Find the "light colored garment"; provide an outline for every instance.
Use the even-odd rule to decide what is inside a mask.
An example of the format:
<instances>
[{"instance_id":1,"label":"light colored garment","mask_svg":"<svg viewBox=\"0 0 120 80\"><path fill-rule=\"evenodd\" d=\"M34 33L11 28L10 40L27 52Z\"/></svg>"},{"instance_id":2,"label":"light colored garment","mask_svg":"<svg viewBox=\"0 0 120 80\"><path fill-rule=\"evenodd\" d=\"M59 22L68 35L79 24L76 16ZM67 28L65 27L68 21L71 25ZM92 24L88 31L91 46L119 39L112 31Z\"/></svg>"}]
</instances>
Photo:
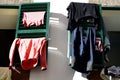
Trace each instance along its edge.
<instances>
[{"instance_id":1,"label":"light colored garment","mask_svg":"<svg viewBox=\"0 0 120 80\"><path fill-rule=\"evenodd\" d=\"M0 67L0 80L11 80L11 70L9 70L9 67Z\"/></svg>"},{"instance_id":2,"label":"light colored garment","mask_svg":"<svg viewBox=\"0 0 120 80\"><path fill-rule=\"evenodd\" d=\"M73 78L73 80L88 80L85 76L84 78L81 72L79 72L75 71Z\"/></svg>"},{"instance_id":3,"label":"light colored garment","mask_svg":"<svg viewBox=\"0 0 120 80\"><path fill-rule=\"evenodd\" d=\"M33 25L40 26L42 24L44 24L44 19L45 11L40 11L42 12L23 12L23 20L22 20L25 27L29 27Z\"/></svg>"},{"instance_id":4,"label":"light colored garment","mask_svg":"<svg viewBox=\"0 0 120 80\"><path fill-rule=\"evenodd\" d=\"M25 39L16 38L13 42L11 47L10 50L9 55L10 63L9 65L11 69L13 64L13 59L15 48L19 49L18 50L21 62L21 65L24 70L28 70L33 68L37 65L38 59L39 56L40 58L40 62L41 70L45 70L47 69L46 58L46 38L44 37L40 38L23 38Z\"/></svg>"},{"instance_id":5,"label":"light colored garment","mask_svg":"<svg viewBox=\"0 0 120 80\"><path fill-rule=\"evenodd\" d=\"M120 80L120 78L110 76L106 75L105 76L104 69L105 68L103 68L100 74L101 78L104 80Z\"/></svg>"}]
</instances>

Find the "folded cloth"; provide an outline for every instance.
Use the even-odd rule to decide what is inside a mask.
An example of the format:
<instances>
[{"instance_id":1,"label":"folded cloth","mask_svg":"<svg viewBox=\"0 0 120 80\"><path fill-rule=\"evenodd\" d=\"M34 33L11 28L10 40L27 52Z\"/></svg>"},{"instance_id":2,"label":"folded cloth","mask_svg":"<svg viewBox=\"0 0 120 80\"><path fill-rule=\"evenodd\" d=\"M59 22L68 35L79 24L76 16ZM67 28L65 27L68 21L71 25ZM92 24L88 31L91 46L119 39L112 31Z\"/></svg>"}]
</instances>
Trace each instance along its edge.
<instances>
[{"instance_id":1,"label":"folded cloth","mask_svg":"<svg viewBox=\"0 0 120 80\"><path fill-rule=\"evenodd\" d=\"M105 74L105 69L104 67L101 71L100 76L103 80L110 80L110 76L110 75ZM112 80L120 80L120 78L113 76L111 76L112 78Z\"/></svg>"},{"instance_id":2,"label":"folded cloth","mask_svg":"<svg viewBox=\"0 0 120 80\"><path fill-rule=\"evenodd\" d=\"M23 20L22 20L25 27L29 27L33 25L40 26L42 24L44 24L44 19L45 11L40 11L42 12L23 12Z\"/></svg>"},{"instance_id":3,"label":"folded cloth","mask_svg":"<svg viewBox=\"0 0 120 80\"><path fill-rule=\"evenodd\" d=\"M107 69L107 75L115 76L116 77L120 77L120 67L119 66L117 67L113 65L114 66L111 66L105 69Z\"/></svg>"},{"instance_id":4,"label":"folded cloth","mask_svg":"<svg viewBox=\"0 0 120 80\"><path fill-rule=\"evenodd\" d=\"M0 67L0 80L11 80L11 70L9 70L9 67Z\"/></svg>"}]
</instances>

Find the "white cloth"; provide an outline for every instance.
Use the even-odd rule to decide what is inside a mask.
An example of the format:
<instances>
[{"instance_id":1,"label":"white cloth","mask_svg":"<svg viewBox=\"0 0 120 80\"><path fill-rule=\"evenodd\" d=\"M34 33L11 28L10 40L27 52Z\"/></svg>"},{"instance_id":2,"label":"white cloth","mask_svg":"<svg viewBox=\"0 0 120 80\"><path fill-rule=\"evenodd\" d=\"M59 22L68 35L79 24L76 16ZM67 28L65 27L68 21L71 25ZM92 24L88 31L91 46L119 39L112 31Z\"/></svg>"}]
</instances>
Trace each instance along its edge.
<instances>
[{"instance_id":1,"label":"white cloth","mask_svg":"<svg viewBox=\"0 0 120 80\"><path fill-rule=\"evenodd\" d=\"M82 76L82 73L75 71L73 78L73 80L88 80L88 79Z\"/></svg>"},{"instance_id":2,"label":"white cloth","mask_svg":"<svg viewBox=\"0 0 120 80\"><path fill-rule=\"evenodd\" d=\"M44 19L45 11L42 11L38 12L24 12L23 15L23 21L22 19L24 26L29 27L33 25L40 26L42 24L44 24Z\"/></svg>"}]
</instances>

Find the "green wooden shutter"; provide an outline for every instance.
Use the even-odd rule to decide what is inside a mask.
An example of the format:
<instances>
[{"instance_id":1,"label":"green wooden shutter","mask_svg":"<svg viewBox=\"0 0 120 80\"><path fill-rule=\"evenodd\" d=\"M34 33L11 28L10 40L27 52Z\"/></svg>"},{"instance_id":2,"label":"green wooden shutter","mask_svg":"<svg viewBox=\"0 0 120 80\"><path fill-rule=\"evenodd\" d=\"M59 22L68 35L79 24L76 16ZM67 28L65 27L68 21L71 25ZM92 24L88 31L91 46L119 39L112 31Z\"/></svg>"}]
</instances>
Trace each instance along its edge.
<instances>
[{"instance_id":1,"label":"green wooden shutter","mask_svg":"<svg viewBox=\"0 0 120 80\"><path fill-rule=\"evenodd\" d=\"M33 38L42 37L46 37L48 39L49 24L49 20L50 8L50 2L42 2L40 3L24 3L20 4L19 9L18 17L16 29L16 33L15 37L18 38ZM23 16L23 12L35 12L36 11L45 11L44 24L37 27L34 25L29 27L29 28L24 26L22 20Z\"/></svg>"}]
</instances>

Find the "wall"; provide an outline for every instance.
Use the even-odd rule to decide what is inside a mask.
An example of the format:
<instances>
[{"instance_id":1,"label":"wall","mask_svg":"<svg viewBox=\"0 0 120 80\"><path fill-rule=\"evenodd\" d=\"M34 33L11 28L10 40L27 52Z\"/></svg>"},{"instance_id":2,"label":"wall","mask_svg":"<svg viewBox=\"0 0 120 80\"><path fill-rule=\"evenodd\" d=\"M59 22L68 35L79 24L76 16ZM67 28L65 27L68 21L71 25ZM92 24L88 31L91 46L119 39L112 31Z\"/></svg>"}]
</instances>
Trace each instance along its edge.
<instances>
[{"instance_id":1,"label":"wall","mask_svg":"<svg viewBox=\"0 0 120 80\"><path fill-rule=\"evenodd\" d=\"M74 74L74 70L72 70L68 64L67 55L67 40L68 36L67 32L66 28L67 30L67 13L66 9L70 2L72 2L73 0L63 0L65 1L57 0L41 0L41 2L44 2L49 1L51 3L50 8L50 22L49 27L50 29L49 36L51 40L49 40L49 44L48 47L49 45L48 54L48 69L45 71L41 71L38 65L38 67L37 67L32 70L31 69L30 76L30 80L72 80L72 78ZM76 2L83 2L83 0L75 0L73 1ZM34 0L35 2L39 2L39 0ZM89 2L86 0L84 0L84 2Z\"/></svg>"},{"instance_id":2,"label":"wall","mask_svg":"<svg viewBox=\"0 0 120 80\"><path fill-rule=\"evenodd\" d=\"M48 53L48 69L45 71L41 71L39 67L39 66L31 70L30 75L30 80L62 80L72 80L72 78L74 74L74 70L72 70L68 64L67 55L67 40L68 36L66 28L67 28L67 11L66 9L70 2L72 2L72 0L64 0L64 2L63 2L59 0L41 0L41 2L49 2L51 3L50 12L50 22L49 26L50 30L49 35L50 38L48 46L49 46ZM15 23L18 12L17 14L17 9L12 10L10 9L6 10L0 9L0 19L1 17L0 24L1 24L0 29L15 29L15 25L14 21ZM114 29L111 25L108 29L109 30L119 30L118 26L115 28ZM116 39L118 43L119 39L113 36L119 33L115 33L109 37L114 38L112 37L116 38ZM88 2L88 0L85 1L81 0L74 0L74 2ZM117 16L113 16L110 18L114 19L118 17ZM116 49L118 49L119 45L115 50L112 50L113 51L117 51L116 54L118 51ZM34 2L39 2L39 0L34 0ZM117 58L112 62L117 62ZM109 15L105 17L110 17ZM116 43L117 45L119 44L117 43ZM107 14L109 14L108 12ZM104 15L106 15L105 13ZM115 40L114 42L116 42ZM11 11L8 11L9 10ZM9 12L11 13L8 13ZM6 13L8 14L5 14ZM8 24L5 24L6 23Z\"/></svg>"},{"instance_id":3,"label":"wall","mask_svg":"<svg viewBox=\"0 0 120 80\"><path fill-rule=\"evenodd\" d=\"M104 6L120 6L120 0L89 0L90 3L95 3L102 4Z\"/></svg>"},{"instance_id":4,"label":"wall","mask_svg":"<svg viewBox=\"0 0 120 80\"><path fill-rule=\"evenodd\" d=\"M29 2L32 2L34 0L0 0L0 4L17 4Z\"/></svg>"},{"instance_id":5,"label":"wall","mask_svg":"<svg viewBox=\"0 0 120 80\"><path fill-rule=\"evenodd\" d=\"M120 62L117 61L120 61L120 57L119 59L120 53L119 55L120 49L120 36L119 38L120 34L120 26L119 28L120 22L120 15L119 17L120 12L120 8L118 6L117 8L118 8L116 11L114 7L114 10L102 10L102 14L104 18L104 22L107 30L109 31L109 35L111 46L110 52L108 53L109 63L106 65L113 65L120 66Z\"/></svg>"},{"instance_id":6,"label":"wall","mask_svg":"<svg viewBox=\"0 0 120 80\"><path fill-rule=\"evenodd\" d=\"M104 18L104 22L106 27L108 31L120 31L120 26L119 28L120 22L120 15L119 17L120 11L118 10L102 10L102 14ZM116 19L117 19L117 20L116 21ZM114 26L114 27L113 28L113 26Z\"/></svg>"},{"instance_id":7,"label":"wall","mask_svg":"<svg viewBox=\"0 0 120 80\"><path fill-rule=\"evenodd\" d=\"M14 31L16 24L18 12L18 9L16 8L1 8L2 7L4 6L0 6L0 39L0 44L3 44L1 45L0 46L1 51L0 49L1 56L0 54L0 59L1 63L0 61L0 67L4 67L2 66L6 67L9 66L9 56L8 52L9 54L9 49L13 40L14 40L15 33L15 29Z\"/></svg>"},{"instance_id":8,"label":"wall","mask_svg":"<svg viewBox=\"0 0 120 80\"><path fill-rule=\"evenodd\" d=\"M50 31L49 35L50 39L49 41L48 58L48 69L45 71L41 71L39 67L37 67L31 70L30 76L30 80L61 80L72 80L72 78L74 74L74 70L73 70L68 66L67 53L67 38L68 36L66 28L67 28L67 11L66 9L70 2L72 2L72 0L64 0L64 2L63 2L59 0L41 0L41 2L45 2L47 1L51 3L50 12L50 25L49 23ZM15 25L17 24L13 24L15 20L16 22L17 13L17 9L15 10L11 10L10 13L8 13L6 12L11 9L5 10L0 9L0 19L1 17L0 24L1 24L0 29L15 29ZM78 0L74 0L74 2L89 2L86 0L87 1ZM113 29L118 30L118 26L117 28L112 28L113 31ZM40 1L34 0L35 2L39 2ZM7 22L9 24L4 24ZM117 37L116 39L119 41ZM111 28L108 29L111 30ZM6 13L7 13L8 14L4 14ZM2 13L3 11L4 13ZM11 22L12 20L13 22ZM116 44L118 44L117 42ZM116 59L118 59L117 57ZM113 17L112 18L113 20ZM116 33L115 34L116 36ZM113 35L114 37L114 34ZM117 60L116 61L117 63Z\"/></svg>"},{"instance_id":9,"label":"wall","mask_svg":"<svg viewBox=\"0 0 120 80\"><path fill-rule=\"evenodd\" d=\"M4 9L0 8L0 29L15 29L17 19L18 13L18 9L6 9L2 8Z\"/></svg>"}]
</instances>

